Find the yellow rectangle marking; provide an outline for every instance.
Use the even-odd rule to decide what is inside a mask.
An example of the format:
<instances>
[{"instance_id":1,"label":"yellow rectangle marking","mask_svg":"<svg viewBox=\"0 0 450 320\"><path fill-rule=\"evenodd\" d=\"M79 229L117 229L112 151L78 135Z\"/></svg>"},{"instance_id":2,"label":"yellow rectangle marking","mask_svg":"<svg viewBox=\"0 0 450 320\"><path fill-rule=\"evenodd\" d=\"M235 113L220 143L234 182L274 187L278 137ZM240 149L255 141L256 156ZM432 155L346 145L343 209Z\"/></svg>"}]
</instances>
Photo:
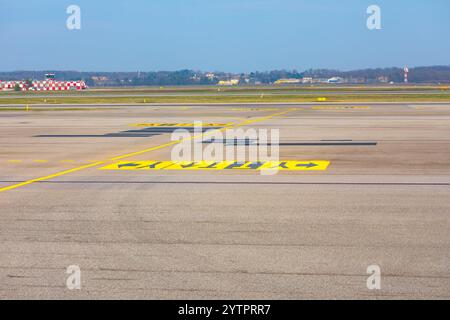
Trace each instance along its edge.
<instances>
[{"instance_id":1,"label":"yellow rectangle marking","mask_svg":"<svg viewBox=\"0 0 450 320\"><path fill-rule=\"evenodd\" d=\"M281 161L249 161L245 162L229 161L183 161L179 162L173 161L155 161L122 161L99 168L101 170L262 170L273 169L295 171L326 171L330 163L329 161L321 160L309 160L295 161L291 160Z\"/></svg>"}]
</instances>

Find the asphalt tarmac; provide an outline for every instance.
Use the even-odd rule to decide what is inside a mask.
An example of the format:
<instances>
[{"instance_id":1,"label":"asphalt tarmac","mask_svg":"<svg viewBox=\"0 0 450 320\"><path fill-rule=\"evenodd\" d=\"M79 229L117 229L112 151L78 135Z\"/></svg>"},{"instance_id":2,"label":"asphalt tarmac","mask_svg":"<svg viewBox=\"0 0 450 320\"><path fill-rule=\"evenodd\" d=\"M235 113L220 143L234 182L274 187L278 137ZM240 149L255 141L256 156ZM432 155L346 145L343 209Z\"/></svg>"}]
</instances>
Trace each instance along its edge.
<instances>
[{"instance_id":1,"label":"asphalt tarmac","mask_svg":"<svg viewBox=\"0 0 450 320\"><path fill-rule=\"evenodd\" d=\"M0 299L60 298L69 299L96 298L201 299L208 298L231 299L450 299L450 104L365 104L231 105L115 106L103 109L95 106L88 110L40 111L0 111ZM299 170L281 170L271 176L249 167L207 169L198 167L152 169L151 164L168 163L178 142L171 140L171 132L178 127L188 128L197 120L223 131L227 128L279 129L279 161L296 161ZM66 284L68 267L76 265L81 269L81 289L69 290ZM374 265L381 268L380 289L369 290L367 268ZM210 146L222 142L198 143L194 139L192 145ZM327 166L307 167L320 161L326 162Z\"/></svg>"}]
</instances>

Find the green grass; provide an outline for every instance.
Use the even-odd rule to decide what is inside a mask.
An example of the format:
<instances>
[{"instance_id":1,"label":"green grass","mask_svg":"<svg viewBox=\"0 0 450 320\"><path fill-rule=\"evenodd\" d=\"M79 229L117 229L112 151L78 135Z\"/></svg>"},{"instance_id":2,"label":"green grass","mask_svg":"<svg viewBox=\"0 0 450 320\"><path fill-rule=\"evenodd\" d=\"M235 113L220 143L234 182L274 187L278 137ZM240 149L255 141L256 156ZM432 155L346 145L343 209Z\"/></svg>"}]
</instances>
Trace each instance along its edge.
<instances>
[{"instance_id":1,"label":"green grass","mask_svg":"<svg viewBox=\"0 0 450 320\"><path fill-rule=\"evenodd\" d=\"M39 98L28 97L12 98L1 98L0 104L4 105L13 104L27 105L40 104L123 104L131 103L136 104L151 103L238 103L287 102L316 102L321 95L280 95L267 95L262 98L254 95L250 96L243 95L239 96L167 96L157 97L153 96L145 97L125 97L121 96L115 97L75 97L71 96L65 97ZM327 98L327 102L430 102L434 101L439 102L447 101L450 102L450 93L426 94L386 94L382 95L376 94L356 94L322 95Z\"/></svg>"},{"instance_id":2,"label":"green grass","mask_svg":"<svg viewBox=\"0 0 450 320\"><path fill-rule=\"evenodd\" d=\"M39 95L40 96L44 95L49 97L56 96L87 96L99 94L115 94L119 95L136 94L171 94L175 93L180 94L217 94L236 93L240 94L251 93L255 94L262 93L289 93L328 92L341 92L352 91L356 93L362 91L369 92L373 91L394 92L436 91L449 92L449 86L441 86L423 85L419 86L405 85L379 86L362 85L360 86L342 86L316 85L312 86L307 85L303 86L245 86L229 87L207 86L152 87L134 87L92 88L86 91L36 92L0 92L0 96L16 95L27 96Z\"/></svg>"}]
</instances>

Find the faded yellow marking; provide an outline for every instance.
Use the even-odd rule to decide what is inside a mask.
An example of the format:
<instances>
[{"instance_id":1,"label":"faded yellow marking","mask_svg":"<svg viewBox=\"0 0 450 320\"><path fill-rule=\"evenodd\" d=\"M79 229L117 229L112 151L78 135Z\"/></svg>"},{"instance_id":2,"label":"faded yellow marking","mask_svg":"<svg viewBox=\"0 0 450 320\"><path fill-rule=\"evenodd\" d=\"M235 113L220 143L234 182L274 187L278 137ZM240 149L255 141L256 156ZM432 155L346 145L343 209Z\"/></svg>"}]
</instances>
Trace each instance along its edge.
<instances>
[{"instance_id":1,"label":"faded yellow marking","mask_svg":"<svg viewBox=\"0 0 450 320\"><path fill-rule=\"evenodd\" d=\"M15 164L18 163L22 163L22 160L9 160L6 162Z\"/></svg>"},{"instance_id":2,"label":"faded yellow marking","mask_svg":"<svg viewBox=\"0 0 450 320\"><path fill-rule=\"evenodd\" d=\"M64 163L73 163L76 161L74 160L62 160L59 162Z\"/></svg>"},{"instance_id":3,"label":"faded yellow marking","mask_svg":"<svg viewBox=\"0 0 450 320\"><path fill-rule=\"evenodd\" d=\"M100 161L53 174L46 176L26 181L6 187L0 188L0 192L8 191L37 182L47 180L74 172L104 164L108 161L116 161L124 159L129 157L134 156L140 155L148 152L161 149L170 146L175 145L182 142L196 139L202 136L200 135L194 136L187 139L182 139L164 144L152 147L139 151L115 157L110 159L106 161ZM283 115L293 111L294 109L291 108L282 112L275 113L267 116L245 121L235 125L230 125L220 129L212 130L202 135L205 136L211 135L215 133L224 131L229 128L233 127L237 128L238 127L245 126L250 124L267 120L274 117Z\"/></svg>"},{"instance_id":4,"label":"faded yellow marking","mask_svg":"<svg viewBox=\"0 0 450 320\"><path fill-rule=\"evenodd\" d=\"M33 162L38 163L48 163L48 160L36 159L38 160L33 160Z\"/></svg>"},{"instance_id":5,"label":"faded yellow marking","mask_svg":"<svg viewBox=\"0 0 450 320\"><path fill-rule=\"evenodd\" d=\"M329 161L321 160L306 160L296 161L292 160L280 161L249 161L245 162L231 161L179 161L159 161L155 160L151 161L123 161L105 166L98 169L103 170L270 170L307 171L320 171L327 170L330 163Z\"/></svg>"}]
</instances>

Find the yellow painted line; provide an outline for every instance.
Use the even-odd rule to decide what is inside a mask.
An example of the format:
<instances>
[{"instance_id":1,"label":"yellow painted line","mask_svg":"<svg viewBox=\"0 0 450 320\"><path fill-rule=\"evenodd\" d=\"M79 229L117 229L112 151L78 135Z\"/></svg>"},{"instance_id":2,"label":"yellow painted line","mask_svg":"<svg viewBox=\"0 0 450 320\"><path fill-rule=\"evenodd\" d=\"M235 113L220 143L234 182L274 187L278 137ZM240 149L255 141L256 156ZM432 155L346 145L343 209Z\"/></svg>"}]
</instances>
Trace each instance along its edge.
<instances>
[{"instance_id":1,"label":"yellow painted line","mask_svg":"<svg viewBox=\"0 0 450 320\"><path fill-rule=\"evenodd\" d=\"M183 161L179 162L173 161L159 161L155 160L151 161L123 161L105 166L98 169L103 170L264 170L271 169L295 171L326 171L330 163L329 161L321 160L306 160L296 161L292 160L280 161L249 161L245 162L229 161L200 161L196 162L192 161Z\"/></svg>"},{"instance_id":2,"label":"yellow painted line","mask_svg":"<svg viewBox=\"0 0 450 320\"><path fill-rule=\"evenodd\" d=\"M129 126L142 127L193 127L196 125L193 123L140 123L138 124L132 124ZM233 123L202 123L202 127L221 127L230 125Z\"/></svg>"},{"instance_id":3,"label":"yellow painted line","mask_svg":"<svg viewBox=\"0 0 450 320\"><path fill-rule=\"evenodd\" d=\"M73 163L76 161L74 160L61 160L60 163Z\"/></svg>"},{"instance_id":4,"label":"yellow painted line","mask_svg":"<svg viewBox=\"0 0 450 320\"><path fill-rule=\"evenodd\" d=\"M22 163L22 160L8 160L8 163Z\"/></svg>"},{"instance_id":5,"label":"yellow painted line","mask_svg":"<svg viewBox=\"0 0 450 320\"><path fill-rule=\"evenodd\" d=\"M0 188L0 192L2 192L10 190L27 185L37 182L47 180L64 175L81 170L99 165L105 163L103 162L97 162L95 163L94 163L79 167L69 170L64 171L46 176L30 180L20 183L6 187Z\"/></svg>"},{"instance_id":6,"label":"yellow painted line","mask_svg":"<svg viewBox=\"0 0 450 320\"><path fill-rule=\"evenodd\" d=\"M44 160L38 159L37 160L33 160L33 162L38 163L48 163L48 160Z\"/></svg>"},{"instance_id":7,"label":"yellow painted line","mask_svg":"<svg viewBox=\"0 0 450 320\"><path fill-rule=\"evenodd\" d=\"M97 162L78 167L68 170L46 176L30 180L24 182L1 188L0 187L0 192L8 191L37 182L47 180L68 174L85 169L91 168L100 165L105 164L107 161L99 161ZM248 120L238 124L234 125L232 124L223 128L210 131L202 135L205 136L210 135L216 132L224 131L229 128L234 127L238 127L245 126L250 124L267 120L274 117L283 115L297 109L291 107L290 109L280 112L263 117L252 119L254 120ZM170 146L175 145L184 141L192 140L197 138L200 136L194 136L187 139L182 139L153 147L136 152L123 155L112 158L108 160L109 161L116 161L124 159L128 157L134 156L146 153L152 151L164 148Z\"/></svg>"}]
</instances>

